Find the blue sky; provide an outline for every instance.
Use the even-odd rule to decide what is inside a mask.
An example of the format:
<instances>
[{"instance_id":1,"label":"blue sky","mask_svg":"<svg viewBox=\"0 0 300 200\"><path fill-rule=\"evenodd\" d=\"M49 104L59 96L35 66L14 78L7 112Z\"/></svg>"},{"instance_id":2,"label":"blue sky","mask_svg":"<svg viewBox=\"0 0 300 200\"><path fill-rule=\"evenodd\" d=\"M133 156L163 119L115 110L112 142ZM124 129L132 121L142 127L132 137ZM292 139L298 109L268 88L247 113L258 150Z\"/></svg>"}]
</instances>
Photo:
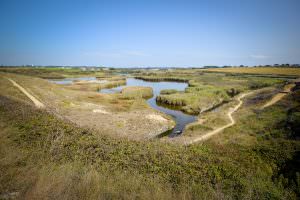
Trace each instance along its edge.
<instances>
[{"instance_id":1,"label":"blue sky","mask_svg":"<svg viewBox=\"0 0 300 200\"><path fill-rule=\"evenodd\" d=\"M160 67L170 66L175 67L199 67L205 65L250 65L284 63L300 63L300 0L200 0L196 1L188 0L136 0L109 0L105 1L79 0L18 0L0 0L0 64L7 65L21 65L25 64L44 65L99 65L119 67L143 67L147 66Z\"/></svg>"}]
</instances>

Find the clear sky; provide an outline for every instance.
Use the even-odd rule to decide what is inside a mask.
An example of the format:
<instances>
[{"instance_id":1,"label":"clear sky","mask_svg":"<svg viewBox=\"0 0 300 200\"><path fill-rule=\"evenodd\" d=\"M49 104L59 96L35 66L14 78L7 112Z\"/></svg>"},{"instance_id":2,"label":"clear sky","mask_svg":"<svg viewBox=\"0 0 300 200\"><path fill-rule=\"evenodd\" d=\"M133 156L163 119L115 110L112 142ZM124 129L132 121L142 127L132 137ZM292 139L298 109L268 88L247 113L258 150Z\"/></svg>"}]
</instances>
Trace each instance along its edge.
<instances>
[{"instance_id":1,"label":"clear sky","mask_svg":"<svg viewBox=\"0 0 300 200\"><path fill-rule=\"evenodd\" d=\"M163 67L167 66L178 67L199 67L205 65L248 65L286 63L300 63L300 0L180 0L138 0L134 1L120 0L95 1L89 0L0 0L0 64L7 65L21 65L25 64L42 65L99 65L119 67L135 67L144 66Z\"/></svg>"}]
</instances>

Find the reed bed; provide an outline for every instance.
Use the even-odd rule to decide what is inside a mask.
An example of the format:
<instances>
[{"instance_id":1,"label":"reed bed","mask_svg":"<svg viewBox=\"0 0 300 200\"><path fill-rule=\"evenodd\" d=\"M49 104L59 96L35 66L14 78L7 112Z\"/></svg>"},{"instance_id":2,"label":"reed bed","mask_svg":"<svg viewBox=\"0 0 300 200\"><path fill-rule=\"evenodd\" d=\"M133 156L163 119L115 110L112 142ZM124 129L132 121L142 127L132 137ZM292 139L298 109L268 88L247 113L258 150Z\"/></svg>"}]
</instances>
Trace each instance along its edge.
<instances>
[{"instance_id":1,"label":"reed bed","mask_svg":"<svg viewBox=\"0 0 300 200\"><path fill-rule=\"evenodd\" d=\"M152 97L153 95L153 89L150 87L133 86L129 86L124 88L123 88L121 92L122 96L122 98L128 99L141 98L147 99Z\"/></svg>"}]
</instances>

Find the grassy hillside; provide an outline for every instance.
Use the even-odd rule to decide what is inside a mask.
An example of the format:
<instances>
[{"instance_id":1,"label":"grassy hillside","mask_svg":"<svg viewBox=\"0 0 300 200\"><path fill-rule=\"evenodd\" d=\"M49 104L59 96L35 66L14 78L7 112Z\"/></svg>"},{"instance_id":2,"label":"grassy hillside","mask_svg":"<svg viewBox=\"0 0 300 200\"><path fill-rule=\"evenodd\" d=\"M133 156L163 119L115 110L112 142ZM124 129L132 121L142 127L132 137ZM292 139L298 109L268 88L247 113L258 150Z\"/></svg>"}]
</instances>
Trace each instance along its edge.
<instances>
[{"instance_id":1,"label":"grassy hillside","mask_svg":"<svg viewBox=\"0 0 300 200\"><path fill-rule=\"evenodd\" d=\"M102 95L88 91L69 90L37 78L8 74L15 80L50 106L60 105L64 101L70 101L65 109L81 109L73 115L83 117L78 121L94 121L94 126L81 127L66 119L66 115L59 115L54 109L40 110L33 107L30 100L3 78L9 75L2 72L0 82L0 199L14 198L27 199L297 199L300 195L300 177L299 173L300 153L299 129L300 123L300 91L295 91L276 104L263 110L259 109L262 104L272 96L276 87L281 87L282 80L269 78L234 76L218 73L196 73L192 70L171 71L164 77L179 77L189 80L189 86L184 92L164 91L162 95L187 99L187 105L206 100L210 103L221 95L225 95L230 99L240 92L261 88L265 89L246 98L242 107L234 115L237 123L220 134L201 144L187 146L165 142L159 139L136 141L114 136L107 125L114 118L118 122L133 114L140 113L136 118L142 118L147 114L144 99L124 99L122 94ZM186 137L190 134L199 135L224 121L222 112L215 111L206 113L207 121L189 127ZM116 124L115 129L131 131L135 126L146 127L150 123L136 124L132 117L123 124L134 123L126 129L121 129L121 125ZM93 108L113 113L109 115L94 114L89 110ZM156 72L146 76L162 79L162 72ZM139 93L141 88L137 90L128 89L129 95ZM128 108L117 111L126 102ZM223 105L228 109L235 102ZM87 108L78 106L86 104Z\"/></svg>"},{"instance_id":2,"label":"grassy hillside","mask_svg":"<svg viewBox=\"0 0 300 200\"><path fill-rule=\"evenodd\" d=\"M3 96L0 97L1 153L0 171L2 175L0 179L0 189L1 197L15 195L30 199L52 198L67 199L121 198L126 199L138 198L145 199L190 199L195 198L222 199L295 199L299 191L299 176L297 167L300 147L297 130L299 129L299 93L296 93L280 105L272 107L264 112L245 115L237 126L226 130L224 137L229 138L229 142L220 142L213 140L205 144L186 147L162 143L157 141L149 142L136 142L112 138L95 131L80 128L71 123L57 118L50 113L38 110L30 106ZM231 139L231 133L239 134L243 137L250 137L255 141L246 145Z\"/></svg>"}]
</instances>

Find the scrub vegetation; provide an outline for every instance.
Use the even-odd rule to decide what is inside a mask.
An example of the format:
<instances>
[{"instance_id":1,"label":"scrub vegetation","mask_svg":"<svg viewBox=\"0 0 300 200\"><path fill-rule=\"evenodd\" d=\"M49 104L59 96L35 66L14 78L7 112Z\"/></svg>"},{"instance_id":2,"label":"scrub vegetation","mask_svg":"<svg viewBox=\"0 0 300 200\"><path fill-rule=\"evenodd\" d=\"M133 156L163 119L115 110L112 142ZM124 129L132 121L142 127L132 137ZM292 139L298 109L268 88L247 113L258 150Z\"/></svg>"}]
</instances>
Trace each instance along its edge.
<instances>
[{"instance_id":1,"label":"scrub vegetation","mask_svg":"<svg viewBox=\"0 0 300 200\"><path fill-rule=\"evenodd\" d=\"M147 99L152 97L153 95L153 89L151 87L131 86L127 86L129 87L124 87L121 91L122 97L125 98L131 99L134 98L143 98Z\"/></svg>"},{"instance_id":2,"label":"scrub vegetation","mask_svg":"<svg viewBox=\"0 0 300 200\"><path fill-rule=\"evenodd\" d=\"M197 145L186 148L173 145L155 142L137 142L122 140L118 140L105 136L100 136L92 131L79 128L72 124L59 120L50 114L11 100L5 97L1 97L1 165L1 185L0 190L2 195L9 195L16 191L20 195L29 199L34 198L59 198L64 199L101 198L122 198L129 199L133 197L150 199L154 197L159 198L193 198L200 197L213 199L226 198L250 198L293 199L299 190L299 173L297 173L299 160L299 141L292 139L298 136L296 132L299 109L291 108L287 110L283 106L275 107L260 115L259 120L255 114L249 116L238 126L225 132L230 133L235 132L253 138L256 142L247 146L237 143L222 144L211 142L204 145ZM275 120L270 120L269 116L280 116ZM285 129L287 124L291 129Z\"/></svg>"},{"instance_id":3,"label":"scrub vegetation","mask_svg":"<svg viewBox=\"0 0 300 200\"><path fill-rule=\"evenodd\" d=\"M162 91L160 95L156 98L159 103L175 106L179 106L181 110L189 114L199 114L212 109L222 104L230 101L235 96L240 93L248 90L252 90L266 87L275 85L284 82L280 79L264 77L245 77L233 76L225 74L207 73L200 73L190 72L189 74L187 69L185 73L181 72L183 79L189 80L187 85L189 85L184 92L168 91ZM152 73L151 76L144 76L144 79L153 80L159 79L160 76L165 76L161 71L156 73ZM178 72L176 71L172 73L169 72L169 75L173 77ZM160 78L165 80L165 78L163 77Z\"/></svg>"},{"instance_id":4,"label":"scrub vegetation","mask_svg":"<svg viewBox=\"0 0 300 200\"><path fill-rule=\"evenodd\" d=\"M40 84L44 81L31 77L1 73L0 84L0 199L16 198L25 199L219 199L297 199L300 195L300 143L299 138L300 114L300 91L296 89L277 103L264 109L259 109L273 94L283 86L284 80L264 77L242 77L219 73L198 74L192 69L168 71L168 75L189 80L189 86L184 92L166 91L159 96L185 100L186 106L199 106L198 101L211 101L219 98L229 102L212 111L203 113L204 120L189 127L185 137L209 131L218 123L222 124L227 119L222 117L222 113L233 105L236 94L255 89L254 93L245 99L242 108L235 114L236 124L219 135L203 143L186 146L170 142L163 142L158 139L136 141L114 136L103 122L107 118L118 115L121 130L125 116L138 112L149 112L146 108L141 107L143 99L139 98L122 99L122 94L147 96L151 89L144 87L125 87L121 94L107 95L84 91L71 90L64 86L38 84L42 91L29 85L30 80ZM25 85L48 106L55 105L54 97L61 99L60 95L67 94L70 101L74 100L76 105L66 109L73 109L77 104L89 102L88 107L99 105L91 108L101 112L113 112L113 115L103 114L103 120L97 120L98 128L84 127L50 109L36 109L29 100L3 78L7 76L12 77L21 84ZM128 103L127 114L117 110L118 105ZM166 71L150 72L152 77L161 77ZM87 112L86 116L91 120L94 115L80 107L82 113Z\"/></svg>"},{"instance_id":5,"label":"scrub vegetation","mask_svg":"<svg viewBox=\"0 0 300 200\"><path fill-rule=\"evenodd\" d=\"M99 89L112 88L124 85L126 84L126 80L117 80L113 81L110 81L106 83L100 85L99 88Z\"/></svg>"}]
</instances>

